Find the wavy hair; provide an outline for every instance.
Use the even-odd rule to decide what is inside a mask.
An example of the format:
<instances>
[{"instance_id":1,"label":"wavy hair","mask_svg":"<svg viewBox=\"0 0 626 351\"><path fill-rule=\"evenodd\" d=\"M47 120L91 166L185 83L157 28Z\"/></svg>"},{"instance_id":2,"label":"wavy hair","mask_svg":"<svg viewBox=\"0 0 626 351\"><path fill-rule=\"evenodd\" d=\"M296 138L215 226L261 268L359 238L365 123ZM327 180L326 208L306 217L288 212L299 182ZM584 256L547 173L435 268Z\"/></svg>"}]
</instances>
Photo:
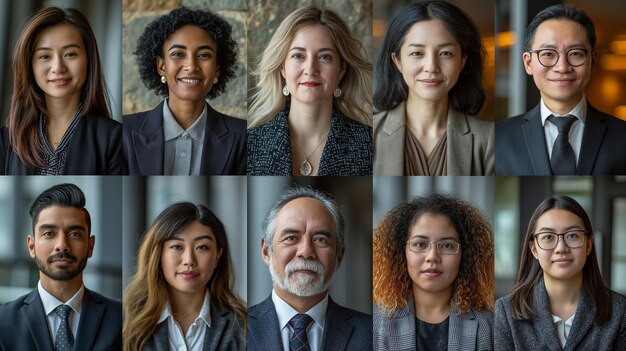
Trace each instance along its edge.
<instances>
[{"instance_id":1,"label":"wavy hair","mask_svg":"<svg viewBox=\"0 0 626 351\"><path fill-rule=\"evenodd\" d=\"M35 12L27 21L18 37L12 60L13 74L13 89L7 125L10 143L15 153L25 165L33 168L45 166L42 147L39 142L37 128L40 114L49 116L46 106L45 95L36 82L32 66L32 61L38 36L44 30L50 27L63 24L69 24L78 30L84 43L87 56L87 76L81 92L82 109L77 114L86 116L96 114L107 118L111 117L108 98L104 81L97 43L91 27L85 16L78 9L70 8L46 7Z\"/></svg>"},{"instance_id":2,"label":"wavy hair","mask_svg":"<svg viewBox=\"0 0 626 351\"><path fill-rule=\"evenodd\" d=\"M376 111L391 110L408 98L408 87L392 59L390 54L395 53L396 57L400 58L400 51L407 34L414 24L423 21L434 19L440 20L460 45L462 55L467 57L466 62L455 85L448 93L450 106L456 110L471 115L476 115L481 109L484 104L486 97L481 81L486 52L481 42L479 31L469 16L463 10L452 4L444 1L430 1L412 4L404 9L392 19L379 52L375 71L374 104Z\"/></svg>"},{"instance_id":3,"label":"wavy hair","mask_svg":"<svg viewBox=\"0 0 626 351\"><path fill-rule=\"evenodd\" d=\"M164 243L173 238L193 222L197 221L210 228L215 236L218 248L223 249L215 270L207 285L212 303L216 303L227 309L234 311L245 322L241 329L246 330L246 308L244 303L234 292L234 280L232 266L227 237L222 223L209 209L202 205L196 205L186 202L181 202L170 206L160 213L143 237L137 259L137 270L125 292L123 305L124 313L123 335L124 339L124 350L130 351L142 350L156 330L158 319L168 299L167 284L161 266L161 254Z\"/></svg>"},{"instance_id":4,"label":"wavy hair","mask_svg":"<svg viewBox=\"0 0 626 351\"><path fill-rule=\"evenodd\" d=\"M334 103L345 116L367 125L372 125L371 113L372 109L372 64L367 61L365 51L360 41L352 36L348 28L341 18L333 11L312 6L308 6L296 10L287 16L278 27L264 51L257 68L252 74L258 77L255 91L251 97L248 124L249 128L263 124L274 117L289 104L290 96L285 97L282 93L283 81L280 70L287 56L290 45L299 29L309 25L322 25L327 28L338 51L342 63L345 63L347 70L339 85L343 92L341 96L335 99Z\"/></svg>"},{"instance_id":5,"label":"wavy hair","mask_svg":"<svg viewBox=\"0 0 626 351\"><path fill-rule=\"evenodd\" d=\"M543 277L543 271L538 261L533 256L529 246L533 239L539 217L551 209L560 209L569 211L580 218L583 222L587 235L593 235L593 229L588 215L579 203L570 197L562 195L547 198L539 204L530 219L522 250L519 269L511 300L513 318L519 320L532 320L535 313L533 306L533 289ZM582 270L583 278L583 283L589 291L595 304L596 310L593 323L598 326L609 319L611 312L611 292L602 279L594 244Z\"/></svg>"},{"instance_id":6,"label":"wavy hair","mask_svg":"<svg viewBox=\"0 0 626 351\"><path fill-rule=\"evenodd\" d=\"M400 204L385 214L374 233L373 248L373 301L388 315L401 308L405 307L412 292L412 281L407 268L406 251L406 244L410 229L424 213L447 216L459 235L462 251L462 256L458 275L453 284L452 300L454 309L462 314L471 310L493 310L494 300L494 252L492 240L493 230L485 216L470 203L440 194L433 194L425 197L418 197L410 202Z\"/></svg>"}]
</instances>

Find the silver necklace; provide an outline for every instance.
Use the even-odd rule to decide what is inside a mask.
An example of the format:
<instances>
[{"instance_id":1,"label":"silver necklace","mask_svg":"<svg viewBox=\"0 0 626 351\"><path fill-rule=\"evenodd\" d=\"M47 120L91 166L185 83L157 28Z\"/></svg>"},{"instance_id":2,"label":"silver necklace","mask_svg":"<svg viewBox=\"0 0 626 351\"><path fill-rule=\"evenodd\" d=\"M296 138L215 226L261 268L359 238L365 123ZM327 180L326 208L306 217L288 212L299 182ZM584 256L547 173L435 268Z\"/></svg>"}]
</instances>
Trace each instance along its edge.
<instances>
[{"instance_id":1,"label":"silver necklace","mask_svg":"<svg viewBox=\"0 0 626 351\"><path fill-rule=\"evenodd\" d=\"M304 176L308 176L311 175L313 168L311 164L308 160L327 139L329 133L327 133L327 134L311 153L307 156L302 150L297 142L297 141L294 140L294 142L303 156L304 156L304 161L300 164L299 169L300 175Z\"/></svg>"}]
</instances>

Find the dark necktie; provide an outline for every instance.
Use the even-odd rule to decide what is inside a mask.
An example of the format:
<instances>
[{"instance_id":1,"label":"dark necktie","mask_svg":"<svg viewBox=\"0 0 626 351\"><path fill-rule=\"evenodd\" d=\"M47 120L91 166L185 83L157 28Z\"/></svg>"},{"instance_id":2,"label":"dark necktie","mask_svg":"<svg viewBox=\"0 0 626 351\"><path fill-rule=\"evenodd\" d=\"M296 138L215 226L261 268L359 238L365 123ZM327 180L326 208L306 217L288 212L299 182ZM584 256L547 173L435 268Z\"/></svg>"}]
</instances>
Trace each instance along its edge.
<instances>
[{"instance_id":1,"label":"dark necktie","mask_svg":"<svg viewBox=\"0 0 626 351\"><path fill-rule=\"evenodd\" d=\"M61 318L61 322L58 330L56 336L55 351L72 351L74 343L74 339L69 323L69 315L72 310L70 306L66 305L61 305L56 308L56 312L59 316Z\"/></svg>"},{"instance_id":2,"label":"dark necktie","mask_svg":"<svg viewBox=\"0 0 626 351\"><path fill-rule=\"evenodd\" d=\"M553 175L576 175L576 161L575 154L569 140L569 131L576 117L570 115L559 117L553 115L548 118L548 121L555 125L558 129L558 135L553 146L551 158L551 166Z\"/></svg>"},{"instance_id":3,"label":"dark necktie","mask_svg":"<svg viewBox=\"0 0 626 351\"><path fill-rule=\"evenodd\" d=\"M290 326L293 328L293 333L290 339L289 343L290 351L310 351L310 347L307 334L307 328L309 324L313 321L312 317L306 314L298 314L289 321Z\"/></svg>"}]
</instances>

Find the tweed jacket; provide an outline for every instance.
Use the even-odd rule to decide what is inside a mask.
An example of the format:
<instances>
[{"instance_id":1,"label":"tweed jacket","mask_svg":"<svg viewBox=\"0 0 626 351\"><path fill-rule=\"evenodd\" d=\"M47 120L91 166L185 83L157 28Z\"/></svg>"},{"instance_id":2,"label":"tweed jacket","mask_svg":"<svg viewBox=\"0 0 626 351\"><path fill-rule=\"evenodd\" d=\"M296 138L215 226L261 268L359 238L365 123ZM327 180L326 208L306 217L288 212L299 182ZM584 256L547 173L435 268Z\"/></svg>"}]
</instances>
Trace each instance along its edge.
<instances>
[{"instance_id":1,"label":"tweed jacket","mask_svg":"<svg viewBox=\"0 0 626 351\"><path fill-rule=\"evenodd\" d=\"M205 337L202 350L211 351L219 350L220 351L234 351L245 350L246 346L244 338L244 321L234 312L225 308L213 301L212 300L210 309L211 321L211 327L206 327ZM158 325L154 335L152 336L143 350L146 351L169 351L169 338L167 324L167 320L162 322Z\"/></svg>"},{"instance_id":2,"label":"tweed jacket","mask_svg":"<svg viewBox=\"0 0 626 351\"><path fill-rule=\"evenodd\" d=\"M613 292L611 296L611 315L608 321L600 325L592 325L595 314L595 305L587 288L583 284L573 323L564 348L562 349L554 326L548 297L543 279L538 283L533 290L533 306L535 315L532 321L526 321L514 320L512 316L511 294L501 298L496 302L495 321L495 346L497 350L518 350L549 351L590 350L598 351L609 350L626 350L626 298Z\"/></svg>"},{"instance_id":3,"label":"tweed jacket","mask_svg":"<svg viewBox=\"0 0 626 351\"><path fill-rule=\"evenodd\" d=\"M417 347L416 330L413 297L407 301L406 307L396 311L390 316L386 316L378 305L374 304L373 317L374 351L415 351ZM471 310L464 314L451 313L449 319L448 342L448 350L479 351L489 351L494 350L493 337L493 313L482 310L477 311Z\"/></svg>"},{"instance_id":4,"label":"tweed jacket","mask_svg":"<svg viewBox=\"0 0 626 351\"><path fill-rule=\"evenodd\" d=\"M494 123L480 120L449 108L447 122L447 148L446 152L447 166L447 175L457 176L472 175L494 175ZM374 115L374 175L385 175L404 176L404 156L406 125L406 118L405 101L391 110L381 112Z\"/></svg>"},{"instance_id":5,"label":"tweed jacket","mask_svg":"<svg viewBox=\"0 0 626 351\"><path fill-rule=\"evenodd\" d=\"M346 117L339 111L335 109L332 115L330 130L322 153L318 172L318 176L368 176L372 174L372 128ZM292 175L292 154L288 124L288 107L265 124L248 130L248 152L247 175L272 176L287 176Z\"/></svg>"},{"instance_id":6,"label":"tweed jacket","mask_svg":"<svg viewBox=\"0 0 626 351\"><path fill-rule=\"evenodd\" d=\"M329 298L324 327L321 350L344 351L357 351L372 350L372 316L337 305L333 300ZM248 351L277 351L282 349L282 342L278 318L274 304L270 296L262 302L248 309Z\"/></svg>"}]
</instances>

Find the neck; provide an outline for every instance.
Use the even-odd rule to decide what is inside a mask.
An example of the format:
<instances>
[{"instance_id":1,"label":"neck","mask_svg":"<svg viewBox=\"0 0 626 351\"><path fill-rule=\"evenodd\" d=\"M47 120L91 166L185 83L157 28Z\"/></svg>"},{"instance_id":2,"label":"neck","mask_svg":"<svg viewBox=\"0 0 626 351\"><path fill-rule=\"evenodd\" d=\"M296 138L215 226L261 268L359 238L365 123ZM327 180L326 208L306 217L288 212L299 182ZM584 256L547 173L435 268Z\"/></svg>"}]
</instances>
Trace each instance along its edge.
<instances>
[{"instance_id":1,"label":"neck","mask_svg":"<svg viewBox=\"0 0 626 351\"><path fill-rule=\"evenodd\" d=\"M64 303L68 301L72 296L74 296L83 284L82 279L82 273L78 275L70 280L63 281L59 280L55 280L47 276L40 272L40 281L44 289L53 296L60 301Z\"/></svg>"},{"instance_id":2,"label":"neck","mask_svg":"<svg viewBox=\"0 0 626 351\"><path fill-rule=\"evenodd\" d=\"M273 288L277 295L293 308L300 313L305 313L322 301L327 294L327 291L325 291L320 294L308 297L297 296L290 293L275 286Z\"/></svg>"},{"instance_id":3,"label":"neck","mask_svg":"<svg viewBox=\"0 0 626 351\"><path fill-rule=\"evenodd\" d=\"M167 101L168 106L178 124L185 130L191 126L201 114L205 106L206 102L203 100L198 101L182 100L172 96L170 96Z\"/></svg>"},{"instance_id":4,"label":"neck","mask_svg":"<svg viewBox=\"0 0 626 351\"><path fill-rule=\"evenodd\" d=\"M554 308L559 306L570 305L576 306L580 295L580 291L582 287L582 271L578 274L570 279L555 279L544 274L544 280L546 289L551 305Z\"/></svg>"},{"instance_id":5,"label":"neck","mask_svg":"<svg viewBox=\"0 0 626 351\"><path fill-rule=\"evenodd\" d=\"M552 112L560 115L564 115L568 113L579 103L582 98L582 95L568 101L564 102L560 101L556 101L548 98L544 96L542 96L544 103L548 109Z\"/></svg>"},{"instance_id":6,"label":"neck","mask_svg":"<svg viewBox=\"0 0 626 351\"><path fill-rule=\"evenodd\" d=\"M63 99L46 96L46 107L48 114L48 123L52 123L55 124L59 123L68 124L72 120L75 115L79 105L80 101L80 96L76 94L67 98L63 98Z\"/></svg>"},{"instance_id":7,"label":"neck","mask_svg":"<svg viewBox=\"0 0 626 351\"><path fill-rule=\"evenodd\" d=\"M206 293L206 289L198 292L190 293L186 293L178 291L168 286L168 293L169 301L173 314L178 315L190 315L195 313L194 318L198 314L201 309L204 299Z\"/></svg>"},{"instance_id":8,"label":"neck","mask_svg":"<svg viewBox=\"0 0 626 351\"><path fill-rule=\"evenodd\" d=\"M290 108L288 118L290 130L296 137L304 135L313 136L317 136L322 139L327 133L330 128L330 124L332 116L332 104L303 104L293 100Z\"/></svg>"},{"instance_id":9,"label":"neck","mask_svg":"<svg viewBox=\"0 0 626 351\"><path fill-rule=\"evenodd\" d=\"M420 135L424 135L437 134L438 131L446 128L448 113L448 98L446 97L436 101L413 98L409 97L406 103L406 114L407 124Z\"/></svg>"},{"instance_id":10,"label":"neck","mask_svg":"<svg viewBox=\"0 0 626 351\"><path fill-rule=\"evenodd\" d=\"M452 288L451 286L442 291L438 291L434 292L430 291L426 291L413 284L413 293L415 312L416 317L421 320L432 324L440 323L448 317L450 313L450 301L452 293Z\"/></svg>"}]
</instances>

